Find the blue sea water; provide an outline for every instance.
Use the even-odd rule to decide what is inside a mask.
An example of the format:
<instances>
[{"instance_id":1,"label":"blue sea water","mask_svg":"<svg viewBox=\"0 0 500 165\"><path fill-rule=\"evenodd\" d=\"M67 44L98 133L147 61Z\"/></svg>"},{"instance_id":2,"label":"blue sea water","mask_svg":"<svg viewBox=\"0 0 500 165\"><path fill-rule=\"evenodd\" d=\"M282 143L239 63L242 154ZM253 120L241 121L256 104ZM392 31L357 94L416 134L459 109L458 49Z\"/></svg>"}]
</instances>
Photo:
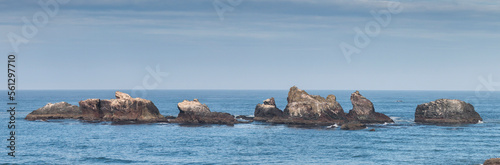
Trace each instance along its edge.
<instances>
[{"instance_id":1,"label":"blue sea water","mask_svg":"<svg viewBox=\"0 0 500 165\"><path fill-rule=\"evenodd\" d=\"M76 120L24 121L24 117L30 112L47 104L64 101L78 105L78 101L90 98L110 99L114 97L114 90L71 91L65 90L57 91L18 91L16 130L16 158L7 157L8 134L7 123L10 117L4 109L0 114L0 120L2 124L0 131L1 143L0 163L11 164L187 164L481 164L487 159L500 156L500 93L496 92L480 97L474 92L430 91L360 91L373 102L377 112L384 113L395 120L395 124L370 125L368 129L375 128L375 133L367 130L353 131L345 131L338 129L328 129L324 127L302 128L256 122L248 124L238 124L233 126L217 125L187 126L172 124L115 125L109 123L89 123ZM227 112L236 115L253 115L255 105L268 98L274 97L279 108L284 110L288 91L172 90L147 91L145 98L153 101L163 115L177 116L177 103L185 99L191 100L195 98L208 105L212 111ZM413 122L415 109L418 104L429 102L441 98L459 99L472 103L484 120L482 124L441 126L417 124ZM309 93L324 96L334 93L346 112L352 108L349 98L352 91L328 91L308 91ZM0 103L7 110L6 99L2 99Z\"/></svg>"}]
</instances>

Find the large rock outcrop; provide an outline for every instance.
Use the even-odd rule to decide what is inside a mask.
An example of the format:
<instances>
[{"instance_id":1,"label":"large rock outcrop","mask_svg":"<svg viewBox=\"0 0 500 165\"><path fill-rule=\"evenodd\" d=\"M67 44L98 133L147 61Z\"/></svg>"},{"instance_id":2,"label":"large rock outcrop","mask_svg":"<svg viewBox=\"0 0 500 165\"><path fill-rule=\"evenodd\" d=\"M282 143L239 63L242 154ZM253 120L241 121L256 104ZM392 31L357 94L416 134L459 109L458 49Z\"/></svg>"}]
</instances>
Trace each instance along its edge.
<instances>
[{"instance_id":1,"label":"large rock outcrop","mask_svg":"<svg viewBox=\"0 0 500 165\"><path fill-rule=\"evenodd\" d=\"M489 159L484 162L483 165L500 165L500 158L492 158L494 159Z\"/></svg>"},{"instance_id":2,"label":"large rock outcrop","mask_svg":"<svg viewBox=\"0 0 500 165\"><path fill-rule=\"evenodd\" d=\"M179 113L177 118L170 122L189 124L218 124L233 125L238 123L234 116L228 113L214 112L210 111L207 105L200 103L196 98L192 101L185 100L182 102L178 103L178 108L180 112Z\"/></svg>"},{"instance_id":3,"label":"large rock outcrop","mask_svg":"<svg viewBox=\"0 0 500 165\"><path fill-rule=\"evenodd\" d=\"M310 95L305 91L298 88L295 86L290 88L287 99L288 103L284 111L284 117L281 119L274 119L270 121L275 123L296 124L310 124L329 125L337 123L342 123L346 122L346 116L340 104L336 101L336 97L333 95L328 95L326 99L320 96L316 95Z\"/></svg>"},{"instance_id":4,"label":"large rock outcrop","mask_svg":"<svg viewBox=\"0 0 500 165\"><path fill-rule=\"evenodd\" d=\"M25 119L31 121L36 120L57 119L77 119L82 117L82 112L78 106L72 105L66 102L61 102L59 103L54 103L56 104L49 103L43 107L36 110L27 115Z\"/></svg>"},{"instance_id":5,"label":"large rock outcrop","mask_svg":"<svg viewBox=\"0 0 500 165\"><path fill-rule=\"evenodd\" d=\"M132 98L127 94L117 91L115 94L116 99L105 100L97 99L92 99L84 100L79 102L80 108L82 111L82 116L84 120L95 121L131 122L154 122L167 121L159 112L158 108L154 105L152 101L140 98Z\"/></svg>"},{"instance_id":6,"label":"large rock outcrop","mask_svg":"<svg viewBox=\"0 0 500 165\"><path fill-rule=\"evenodd\" d=\"M438 100L423 104L417 106L415 114L415 122L421 123L440 124L476 124L480 121L482 121L482 119L478 113L477 113L472 105L463 101L458 100L442 99L438 99Z\"/></svg>"},{"instance_id":7,"label":"large rock outcrop","mask_svg":"<svg viewBox=\"0 0 500 165\"><path fill-rule=\"evenodd\" d=\"M384 114L375 112L375 109L373 103L365 97L360 94L359 91L357 91L353 93L352 92L350 100L352 101L353 109L348 112L347 116L350 121L358 121L362 123L368 124L381 123L393 123L394 121L389 117Z\"/></svg>"},{"instance_id":8,"label":"large rock outcrop","mask_svg":"<svg viewBox=\"0 0 500 165\"><path fill-rule=\"evenodd\" d=\"M271 119L275 117L283 117L283 111L277 108L275 103L275 99L274 98L270 98L263 101L263 104L258 104L255 109L254 114L254 120L261 121L265 121Z\"/></svg>"}]
</instances>

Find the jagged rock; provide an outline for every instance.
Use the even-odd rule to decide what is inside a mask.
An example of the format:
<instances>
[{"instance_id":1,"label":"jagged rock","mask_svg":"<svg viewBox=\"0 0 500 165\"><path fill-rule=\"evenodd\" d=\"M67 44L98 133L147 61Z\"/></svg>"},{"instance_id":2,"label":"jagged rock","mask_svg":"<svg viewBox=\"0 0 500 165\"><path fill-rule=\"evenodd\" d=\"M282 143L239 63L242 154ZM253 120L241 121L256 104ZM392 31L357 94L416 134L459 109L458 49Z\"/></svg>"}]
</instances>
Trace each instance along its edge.
<instances>
[{"instance_id":1,"label":"jagged rock","mask_svg":"<svg viewBox=\"0 0 500 165\"><path fill-rule=\"evenodd\" d=\"M152 101L140 98L132 98L127 94L120 92L116 92L115 95L116 99L105 100L97 99L92 99L84 100L79 102L80 108L82 111L82 115L84 120L96 121L102 121L125 122L129 121L140 122L156 122L167 121L159 112L159 111Z\"/></svg>"},{"instance_id":2,"label":"jagged rock","mask_svg":"<svg viewBox=\"0 0 500 165\"><path fill-rule=\"evenodd\" d=\"M492 158L494 159L489 159L484 162L483 165L500 165L500 158Z\"/></svg>"},{"instance_id":3,"label":"jagged rock","mask_svg":"<svg viewBox=\"0 0 500 165\"><path fill-rule=\"evenodd\" d=\"M116 99L131 99L133 98L129 95L125 93L117 91L115 94Z\"/></svg>"},{"instance_id":4,"label":"jagged rock","mask_svg":"<svg viewBox=\"0 0 500 165\"><path fill-rule=\"evenodd\" d=\"M438 99L438 100L423 104L417 106L415 114L415 122L421 123L442 124L476 124L480 121L482 121L482 119L478 113L474 109L472 105L463 101L458 100L442 99Z\"/></svg>"},{"instance_id":5,"label":"jagged rock","mask_svg":"<svg viewBox=\"0 0 500 165\"><path fill-rule=\"evenodd\" d=\"M311 95L295 86L290 88L287 99L288 103L284 111L284 117L280 119L275 119L269 121L277 123L300 124L314 124L331 125L337 123L344 123L346 120L346 116L340 104L336 101L336 97L333 95L329 95L326 99L320 96L315 95Z\"/></svg>"},{"instance_id":6,"label":"jagged rock","mask_svg":"<svg viewBox=\"0 0 500 165\"><path fill-rule=\"evenodd\" d=\"M36 110L27 115L25 119L30 121L37 120L58 119L77 119L82 117L82 112L78 106L72 105L66 102L61 102L59 103L54 103L56 104L49 103L43 107Z\"/></svg>"},{"instance_id":7,"label":"jagged rock","mask_svg":"<svg viewBox=\"0 0 500 165\"><path fill-rule=\"evenodd\" d=\"M352 121L348 123L346 123L341 125L341 129L344 130L359 130L367 128L366 125L361 123L357 121Z\"/></svg>"},{"instance_id":8,"label":"jagged rock","mask_svg":"<svg viewBox=\"0 0 500 165\"><path fill-rule=\"evenodd\" d=\"M394 121L389 117L384 114L375 112L374 106L372 102L365 97L360 94L359 91L357 91L353 93L352 92L350 100L352 101L353 109L348 112L347 116L350 121L359 121L359 122L368 124L375 123L393 123Z\"/></svg>"},{"instance_id":9,"label":"jagged rock","mask_svg":"<svg viewBox=\"0 0 500 165\"><path fill-rule=\"evenodd\" d=\"M201 103L196 99L192 100L194 101L189 101L185 100L182 102L178 103L178 108L180 112L179 113L177 118L170 122L189 124L218 124L233 125L239 123L234 116L228 113L214 112L210 111L207 105Z\"/></svg>"},{"instance_id":10,"label":"jagged rock","mask_svg":"<svg viewBox=\"0 0 500 165\"><path fill-rule=\"evenodd\" d=\"M274 98L270 98L263 101L263 104L258 104L255 109L254 114L254 119L258 121L265 121L271 119L275 117L282 117L283 115L283 111L277 108L275 102Z\"/></svg>"}]
</instances>

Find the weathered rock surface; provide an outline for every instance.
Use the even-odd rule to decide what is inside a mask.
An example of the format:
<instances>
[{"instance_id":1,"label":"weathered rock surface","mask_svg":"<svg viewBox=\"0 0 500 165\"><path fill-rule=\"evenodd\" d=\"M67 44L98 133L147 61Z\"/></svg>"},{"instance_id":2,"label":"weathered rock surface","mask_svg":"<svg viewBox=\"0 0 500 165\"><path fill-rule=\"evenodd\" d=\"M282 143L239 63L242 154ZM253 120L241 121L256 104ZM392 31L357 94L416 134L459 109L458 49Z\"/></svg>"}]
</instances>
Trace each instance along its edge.
<instances>
[{"instance_id":1,"label":"weathered rock surface","mask_svg":"<svg viewBox=\"0 0 500 165\"><path fill-rule=\"evenodd\" d=\"M234 116L228 113L214 112L210 111L207 105L200 103L196 98L192 101L185 100L182 102L178 103L178 108L180 112L179 113L177 118L170 121L175 123L196 124L219 124L232 125L238 123Z\"/></svg>"},{"instance_id":2,"label":"weathered rock surface","mask_svg":"<svg viewBox=\"0 0 500 165\"><path fill-rule=\"evenodd\" d=\"M275 99L274 98L270 98L263 101L263 104L258 104L255 109L254 114L254 120L261 121L265 121L271 119L275 117L283 117L283 111L277 108L275 103Z\"/></svg>"},{"instance_id":3,"label":"weathered rock surface","mask_svg":"<svg viewBox=\"0 0 500 165\"><path fill-rule=\"evenodd\" d=\"M116 99L105 100L97 99L92 99L84 100L79 102L80 108L82 111L82 115L84 120L95 121L102 121L125 122L131 121L140 122L156 122L167 121L159 112L158 108L154 105L152 101L140 98L132 98L127 94L120 92L116 92L115 95Z\"/></svg>"},{"instance_id":4,"label":"weathered rock surface","mask_svg":"<svg viewBox=\"0 0 500 165\"><path fill-rule=\"evenodd\" d=\"M484 162L483 165L500 165L500 158L492 158L494 159L489 159Z\"/></svg>"},{"instance_id":5,"label":"weathered rock surface","mask_svg":"<svg viewBox=\"0 0 500 165\"><path fill-rule=\"evenodd\" d=\"M43 107L36 110L27 115L25 119L31 121L36 120L57 119L77 119L82 117L82 112L78 106L72 105L66 102L61 102L59 103L54 103L56 104L49 103Z\"/></svg>"},{"instance_id":6,"label":"weathered rock surface","mask_svg":"<svg viewBox=\"0 0 500 165\"><path fill-rule=\"evenodd\" d=\"M182 112L211 112L207 105L206 104L202 104L197 100L199 99L195 99L192 101L185 100L182 102L178 103L178 109Z\"/></svg>"},{"instance_id":7,"label":"weathered rock surface","mask_svg":"<svg viewBox=\"0 0 500 165\"><path fill-rule=\"evenodd\" d=\"M359 130L367 128L366 125L361 123L357 121L352 121L341 125L341 129L344 130Z\"/></svg>"},{"instance_id":8,"label":"weathered rock surface","mask_svg":"<svg viewBox=\"0 0 500 165\"><path fill-rule=\"evenodd\" d=\"M360 94L359 91L357 91L353 93L352 92L350 100L352 101L353 109L348 112L347 116L350 121L358 121L362 123L370 124L377 123L393 123L394 121L389 117L384 114L375 112L375 109L373 103L365 97Z\"/></svg>"},{"instance_id":9,"label":"weathered rock surface","mask_svg":"<svg viewBox=\"0 0 500 165\"><path fill-rule=\"evenodd\" d=\"M290 88L287 99L288 103L284 111L284 117L281 119L276 119L270 120L270 122L290 124L320 124L329 125L337 123L344 123L347 119L345 114L340 104L336 101L336 97L333 95L329 95L326 99L320 96L315 95L311 95L295 86Z\"/></svg>"},{"instance_id":10,"label":"weathered rock surface","mask_svg":"<svg viewBox=\"0 0 500 165\"><path fill-rule=\"evenodd\" d=\"M476 124L480 121L482 121L482 119L478 113L474 109L472 105L463 101L458 100L442 99L423 104L417 106L415 114L415 122L423 123L438 124Z\"/></svg>"}]
</instances>

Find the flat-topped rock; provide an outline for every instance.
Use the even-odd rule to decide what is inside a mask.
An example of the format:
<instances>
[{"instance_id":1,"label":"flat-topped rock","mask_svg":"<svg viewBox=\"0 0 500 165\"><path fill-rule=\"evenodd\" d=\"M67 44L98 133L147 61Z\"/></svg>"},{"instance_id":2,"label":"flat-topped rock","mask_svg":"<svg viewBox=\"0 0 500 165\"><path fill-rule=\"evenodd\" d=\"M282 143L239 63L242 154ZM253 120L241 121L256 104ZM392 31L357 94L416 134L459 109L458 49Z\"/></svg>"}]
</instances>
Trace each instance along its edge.
<instances>
[{"instance_id":1,"label":"flat-topped rock","mask_svg":"<svg viewBox=\"0 0 500 165\"><path fill-rule=\"evenodd\" d=\"M277 108L275 103L275 99L274 98L270 98L263 101L263 104L258 104L255 109L254 114L254 120L261 121L265 121L271 119L275 117L283 117L283 111Z\"/></svg>"},{"instance_id":2,"label":"flat-topped rock","mask_svg":"<svg viewBox=\"0 0 500 165\"><path fill-rule=\"evenodd\" d=\"M89 99L78 102L82 111L82 115L84 120L95 121L102 121L125 122L129 121L142 122L154 122L167 121L159 112L158 108L154 105L152 101L140 98L132 98L127 94L117 91L115 94L116 99L105 100L97 99Z\"/></svg>"},{"instance_id":3,"label":"flat-topped rock","mask_svg":"<svg viewBox=\"0 0 500 165\"><path fill-rule=\"evenodd\" d=\"M378 123L393 123L394 121L389 117L384 114L376 112L373 103L368 99L360 94L359 91L355 91L357 92L352 93L350 99L353 106L353 109L348 112L347 116L350 121L358 121L361 123L371 124Z\"/></svg>"},{"instance_id":4,"label":"flat-topped rock","mask_svg":"<svg viewBox=\"0 0 500 165\"><path fill-rule=\"evenodd\" d=\"M36 110L27 115L25 119L31 121L36 120L57 119L77 119L82 117L82 112L78 106L69 104L70 103L64 102L60 102L58 103L54 103L56 104L49 103L43 107Z\"/></svg>"},{"instance_id":5,"label":"flat-topped rock","mask_svg":"<svg viewBox=\"0 0 500 165\"><path fill-rule=\"evenodd\" d=\"M287 99L288 103L284 111L284 117L283 122L287 123L292 122L308 124L313 123L317 124L321 124L342 123L346 121L346 116L340 104L336 101L336 97L333 95L328 95L326 99L320 96L316 95L310 95L305 91L298 88L295 86L290 88ZM272 121L279 122L278 120L274 120Z\"/></svg>"},{"instance_id":6,"label":"flat-topped rock","mask_svg":"<svg viewBox=\"0 0 500 165\"><path fill-rule=\"evenodd\" d=\"M196 98L192 101L185 100L178 104L179 113L176 119L170 121L170 122L188 124L216 124L233 125L239 123L234 116L228 113L215 112L211 112L207 105L200 103Z\"/></svg>"},{"instance_id":7,"label":"flat-topped rock","mask_svg":"<svg viewBox=\"0 0 500 165\"><path fill-rule=\"evenodd\" d=\"M438 100L423 104L417 106L415 114L415 122L421 123L440 124L476 124L483 120L478 113L477 113L472 105L463 101L458 100L444 99L438 99Z\"/></svg>"}]
</instances>

